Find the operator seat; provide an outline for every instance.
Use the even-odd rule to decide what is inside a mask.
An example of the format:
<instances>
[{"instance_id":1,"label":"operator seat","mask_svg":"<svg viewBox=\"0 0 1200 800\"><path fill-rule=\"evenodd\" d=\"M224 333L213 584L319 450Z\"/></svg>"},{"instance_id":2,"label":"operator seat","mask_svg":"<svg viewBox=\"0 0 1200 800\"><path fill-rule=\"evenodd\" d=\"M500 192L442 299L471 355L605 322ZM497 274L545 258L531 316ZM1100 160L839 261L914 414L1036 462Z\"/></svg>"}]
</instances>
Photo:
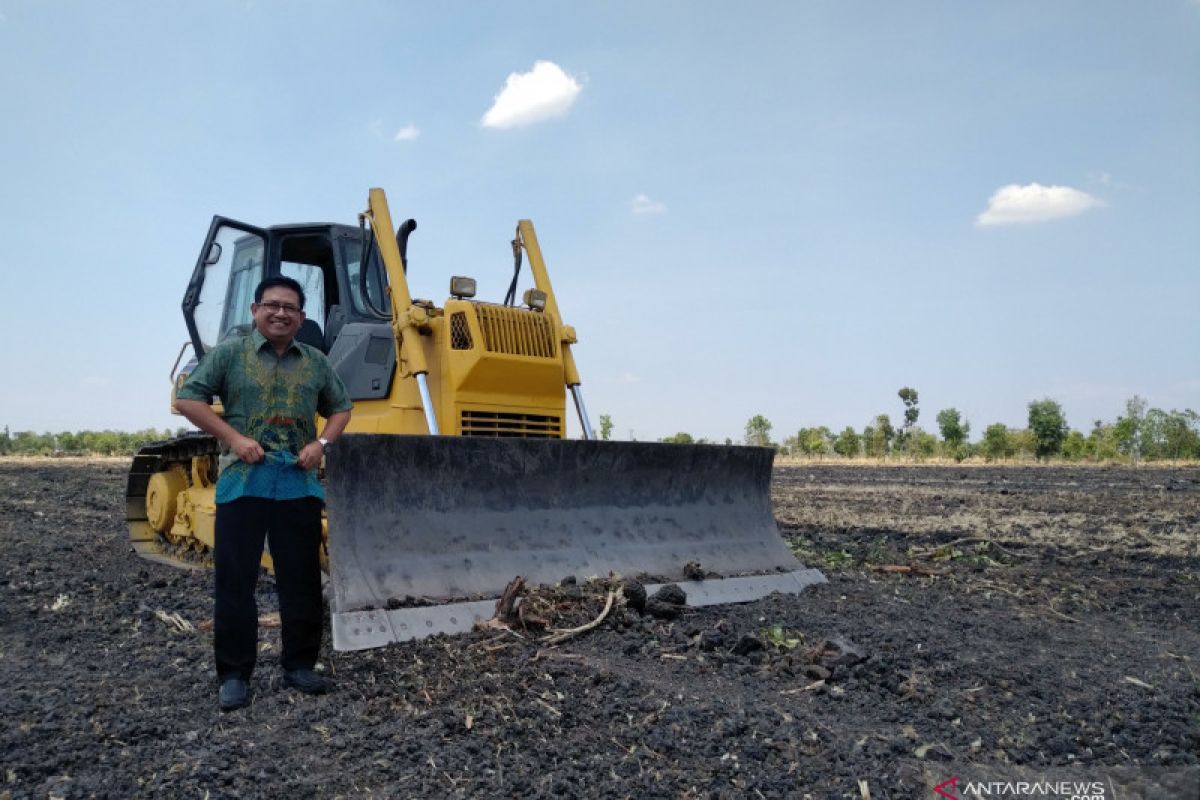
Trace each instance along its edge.
<instances>
[{"instance_id":1,"label":"operator seat","mask_svg":"<svg viewBox=\"0 0 1200 800\"><path fill-rule=\"evenodd\" d=\"M318 324L313 319L305 319L295 335L295 340L318 349L323 353L328 353L325 343L325 338Z\"/></svg>"}]
</instances>

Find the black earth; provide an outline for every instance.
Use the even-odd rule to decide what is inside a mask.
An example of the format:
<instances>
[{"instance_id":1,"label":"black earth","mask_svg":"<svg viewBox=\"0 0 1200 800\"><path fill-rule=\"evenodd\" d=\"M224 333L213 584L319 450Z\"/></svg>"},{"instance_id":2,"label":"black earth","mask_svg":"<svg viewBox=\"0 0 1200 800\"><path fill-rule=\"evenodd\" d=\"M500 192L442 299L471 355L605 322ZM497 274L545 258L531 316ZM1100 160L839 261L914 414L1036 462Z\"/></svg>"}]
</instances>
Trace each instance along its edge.
<instances>
[{"instance_id":1,"label":"black earth","mask_svg":"<svg viewBox=\"0 0 1200 800\"><path fill-rule=\"evenodd\" d=\"M330 694L310 697L284 687L275 659L280 647L269 578L260 586L261 656L249 707L225 715L218 712L209 633L211 573L150 564L131 554L123 520L124 463L64 460L0 460L0 798L261 797L960 798L989 781L1115 781L1130 790L1120 797L1194 797L1200 770L1200 480L1199 469L778 465L772 490L780 530L806 564L824 569L830 581L799 596L774 596L747 605L684 610L665 620L618 601L600 624L551 646L542 632L494 628L356 653L322 653ZM574 624L600 616L608 588L582 582L550 600Z\"/></svg>"}]
</instances>

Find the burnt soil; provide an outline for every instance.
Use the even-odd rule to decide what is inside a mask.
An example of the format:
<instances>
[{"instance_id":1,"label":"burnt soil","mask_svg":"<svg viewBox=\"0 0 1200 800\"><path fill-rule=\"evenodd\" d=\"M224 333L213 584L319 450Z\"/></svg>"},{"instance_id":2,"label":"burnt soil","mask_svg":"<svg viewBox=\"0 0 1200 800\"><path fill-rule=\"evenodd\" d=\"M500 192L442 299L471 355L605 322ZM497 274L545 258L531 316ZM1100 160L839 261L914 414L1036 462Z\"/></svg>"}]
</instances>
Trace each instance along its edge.
<instances>
[{"instance_id":1,"label":"burnt soil","mask_svg":"<svg viewBox=\"0 0 1200 800\"><path fill-rule=\"evenodd\" d=\"M778 465L773 486L776 519L802 561L825 571L829 584L740 606L685 610L673 621L642 615L619 603L602 625L554 646L498 628L355 653L324 652L321 663L335 689L313 698L283 688L277 668L278 628L263 625L251 707L227 715L217 712L209 633L211 574L142 562L128 549L122 499L126 465L115 461L0 460L0 797L868 797L937 797L930 788L954 775L1027 769L1093 777L1110 768L1196 774L1200 754L1200 469ZM604 598L584 586L574 620L596 617ZM276 609L271 580L264 578L258 595L263 615Z\"/></svg>"}]
</instances>

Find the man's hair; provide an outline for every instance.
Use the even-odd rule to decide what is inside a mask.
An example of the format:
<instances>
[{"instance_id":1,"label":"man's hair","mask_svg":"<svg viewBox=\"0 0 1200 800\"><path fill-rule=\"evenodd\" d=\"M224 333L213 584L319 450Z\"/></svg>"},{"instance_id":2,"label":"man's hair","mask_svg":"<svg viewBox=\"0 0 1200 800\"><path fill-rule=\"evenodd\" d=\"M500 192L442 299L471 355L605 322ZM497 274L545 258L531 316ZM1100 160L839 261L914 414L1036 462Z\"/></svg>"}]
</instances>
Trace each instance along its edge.
<instances>
[{"instance_id":1,"label":"man's hair","mask_svg":"<svg viewBox=\"0 0 1200 800\"><path fill-rule=\"evenodd\" d=\"M254 295L254 302L257 304L262 302L262 297L266 289L277 287L289 289L293 291L298 295L299 301L299 306L302 310L305 305L305 295L302 287L300 283L292 278L284 276L275 276L264 279L257 285Z\"/></svg>"}]
</instances>

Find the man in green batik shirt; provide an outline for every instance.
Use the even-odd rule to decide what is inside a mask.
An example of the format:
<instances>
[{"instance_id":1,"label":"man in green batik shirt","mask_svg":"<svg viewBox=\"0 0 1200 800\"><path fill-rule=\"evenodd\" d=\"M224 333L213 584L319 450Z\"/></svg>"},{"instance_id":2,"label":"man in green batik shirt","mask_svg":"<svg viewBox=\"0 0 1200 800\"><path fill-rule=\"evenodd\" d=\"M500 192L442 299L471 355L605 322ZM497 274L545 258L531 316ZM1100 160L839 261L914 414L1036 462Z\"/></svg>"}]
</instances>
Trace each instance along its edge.
<instances>
[{"instance_id":1,"label":"man in green batik shirt","mask_svg":"<svg viewBox=\"0 0 1200 800\"><path fill-rule=\"evenodd\" d=\"M321 350L296 341L294 337L304 320L304 292L298 281L275 276L259 283L252 306L255 329L247 336L230 338L210 350L177 393L175 406L186 418L221 441L220 473L216 488L214 616L214 649L221 710L244 707L249 700L248 682L256 663L258 618L255 591L264 542L269 537L282 623L282 663L285 683L309 694L326 692L326 680L314 671L322 636L322 613L319 554L324 493L315 473L326 449L339 437L350 419L352 405L344 386ZM220 397L225 411L223 420L209 406L212 396ZM316 437L316 414L327 419L321 438Z\"/></svg>"}]
</instances>

